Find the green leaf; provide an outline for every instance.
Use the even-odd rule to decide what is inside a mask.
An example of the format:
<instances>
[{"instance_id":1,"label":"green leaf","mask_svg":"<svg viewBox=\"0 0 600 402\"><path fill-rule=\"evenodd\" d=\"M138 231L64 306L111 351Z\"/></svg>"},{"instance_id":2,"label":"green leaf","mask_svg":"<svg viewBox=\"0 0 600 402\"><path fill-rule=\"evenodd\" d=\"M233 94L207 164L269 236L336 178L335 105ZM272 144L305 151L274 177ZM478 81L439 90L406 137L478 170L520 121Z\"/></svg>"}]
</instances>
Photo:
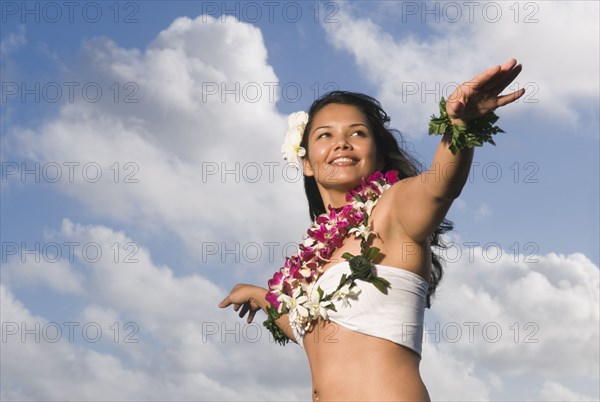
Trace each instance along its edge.
<instances>
[{"instance_id":1,"label":"green leaf","mask_svg":"<svg viewBox=\"0 0 600 402\"><path fill-rule=\"evenodd\" d=\"M342 256L342 258L349 260L355 257L353 256L355 255L350 254L352 253L345 252Z\"/></svg>"},{"instance_id":2,"label":"green leaf","mask_svg":"<svg viewBox=\"0 0 600 402\"><path fill-rule=\"evenodd\" d=\"M318 295L319 293L319 298L322 299L324 292L320 286L317 289Z\"/></svg>"},{"instance_id":3,"label":"green leaf","mask_svg":"<svg viewBox=\"0 0 600 402\"><path fill-rule=\"evenodd\" d=\"M499 127L494 125L500 117L491 111L480 117L469 122L467 126L459 125L453 125L446 111L446 100L442 97L439 102L440 114L440 118L433 115L429 123L429 135L442 135L447 133L451 133L451 143L449 147L450 151L455 155L460 149L467 148L472 148L476 146L482 146L487 142L496 145L492 139L492 135L505 132Z\"/></svg>"},{"instance_id":4,"label":"green leaf","mask_svg":"<svg viewBox=\"0 0 600 402\"><path fill-rule=\"evenodd\" d=\"M267 308L267 314L268 318L263 322L263 326L273 335L274 340L278 343L283 346L289 342L289 339L285 333L277 325L275 321L282 315L270 304Z\"/></svg>"},{"instance_id":5,"label":"green leaf","mask_svg":"<svg viewBox=\"0 0 600 402\"><path fill-rule=\"evenodd\" d=\"M338 286L336 290L340 289L345 283L346 281L347 275L345 274L343 274L341 278Z\"/></svg>"},{"instance_id":6,"label":"green leaf","mask_svg":"<svg viewBox=\"0 0 600 402\"><path fill-rule=\"evenodd\" d=\"M371 282L376 288L382 292L382 293L387 294L387 289L392 285L386 279L379 277L374 277Z\"/></svg>"},{"instance_id":7,"label":"green leaf","mask_svg":"<svg viewBox=\"0 0 600 402\"><path fill-rule=\"evenodd\" d=\"M379 253L380 249L376 247L371 247L368 252L366 256L369 261L372 261L375 256Z\"/></svg>"}]
</instances>

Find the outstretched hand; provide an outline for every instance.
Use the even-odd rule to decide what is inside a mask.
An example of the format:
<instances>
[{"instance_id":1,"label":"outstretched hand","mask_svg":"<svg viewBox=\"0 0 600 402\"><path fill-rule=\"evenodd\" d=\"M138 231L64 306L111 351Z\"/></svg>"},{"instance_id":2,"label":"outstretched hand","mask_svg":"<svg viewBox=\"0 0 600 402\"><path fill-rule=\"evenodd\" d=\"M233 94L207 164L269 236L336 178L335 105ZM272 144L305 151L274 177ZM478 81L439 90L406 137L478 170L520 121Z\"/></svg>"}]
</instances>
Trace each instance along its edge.
<instances>
[{"instance_id":1,"label":"outstretched hand","mask_svg":"<svg viewBox=\"0 0 600 402\"><path fill-rule=\"evenodd\" d=\"M239 317L242 318L249 312L247 320L248 324L252 322L257 311L262 309L267 300L261 303L267 293L266 289L251 285L241 284L236 284L227 297L226 297L217 305L221 308L225 308L233 304L234 311L242 310L239 313Z\"/></svg>"},{"instance_id":2,"label":"outstretched hand","mask_svg":"<svg viewBox=\"0 0 600 402\"><path fill-rule=\"evenodd\" d=\"M513 102L520 98L525 92L524 88L502 96L498 96L518 75L522 69L522 65L517 63L515 58L508 60L503 66L497 65L492 67L479 74L472 79L460 85L449 97L446 103L446 110L453 124L462 125L466 125L470 120L478 118L495 109Z\"/></svg>"}]
</instances>

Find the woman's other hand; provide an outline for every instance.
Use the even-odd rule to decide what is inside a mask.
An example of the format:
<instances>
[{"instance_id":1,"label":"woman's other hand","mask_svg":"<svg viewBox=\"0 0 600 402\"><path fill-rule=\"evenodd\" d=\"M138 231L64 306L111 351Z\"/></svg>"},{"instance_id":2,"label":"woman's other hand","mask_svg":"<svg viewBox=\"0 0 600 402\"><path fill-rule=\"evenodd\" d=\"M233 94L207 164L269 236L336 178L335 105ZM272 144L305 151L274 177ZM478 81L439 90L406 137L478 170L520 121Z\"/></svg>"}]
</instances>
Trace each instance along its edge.
<instances>
[{"instance_id":1,"label":"woman's other hand","mask_svg":"<svg viewBox=\"0 0 600 402\"><path fill-rule=\"evenodd\" d=\"M256 286L244 284L236 284L229 294L217 305L221 308L225 308L233 304L234 311L239 311L239 315L242 319L249 312L247 322L251 324L257 311L261 309L266 312L267 302L265 299L265 295L267 294L267 290Z\"/></svg>"}]
</instances>

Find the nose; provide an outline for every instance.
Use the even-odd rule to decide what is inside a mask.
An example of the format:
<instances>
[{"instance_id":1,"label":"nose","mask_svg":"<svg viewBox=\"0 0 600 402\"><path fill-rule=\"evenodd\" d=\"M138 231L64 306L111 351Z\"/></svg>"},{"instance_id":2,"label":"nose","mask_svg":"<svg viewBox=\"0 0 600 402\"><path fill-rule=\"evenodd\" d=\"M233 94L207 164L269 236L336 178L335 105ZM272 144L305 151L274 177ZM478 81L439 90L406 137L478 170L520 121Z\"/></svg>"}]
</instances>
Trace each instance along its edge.
<instances>
[{"instance_id":1,"label":"nose","mask_svg":"<svg viewBox=\"0 0 600 402\"><path fill-rule=\"evenodd\" d=\"M351 145L346 137L347 136L338 136L335 141L334 144L334 150L347 149L352 149Z\"/></svg>"}]
</instances>

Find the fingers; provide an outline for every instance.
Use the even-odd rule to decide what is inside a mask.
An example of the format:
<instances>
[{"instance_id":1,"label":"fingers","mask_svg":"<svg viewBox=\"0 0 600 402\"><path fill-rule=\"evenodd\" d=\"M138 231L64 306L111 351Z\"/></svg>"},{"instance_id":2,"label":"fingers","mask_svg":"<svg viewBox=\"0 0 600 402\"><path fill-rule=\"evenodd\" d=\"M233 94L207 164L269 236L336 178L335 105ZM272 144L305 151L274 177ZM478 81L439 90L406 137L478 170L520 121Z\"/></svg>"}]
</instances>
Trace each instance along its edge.
<instances>
[{"instance_id":1,"label":"fingers","mask_svg":"<svg viewBox=\"0 0 600 402\"><path fill-rule=\"evenodd\" d=\"M250 308L250 303L244 303L240 312L239 315L240 318L243 318L246 313L247 313Z\"/></svg>"},{"instance_id":2,"label":"fingers","mask_svg":"<svg viewBox=\"0 0 600 402\"><path fill-rule=\"evenodd\" d=\"M509 71L503 76L498 79L493 88L494 92L500 94L506 87L512 83L515 78L519 75L522 70L522 65L519 64Z\"/></svg>"},{"instance_id":3,"label":"fingers","mask_svg":"<svg viewBox=\"0 0 600 402\"><path fill-rule=\"evenodd\" d=\"M498 93L499 93L520 73L522 65L517 65L517 59L511 58L501 66L499 65L493 66L481 73L472 80L474 83L474 88L478 89L483 87L491 90L495 88L500 87L502 83L506 83ZM514 71L516 65L519 70ZM513 78L508 79L507 74Z\"/></svg>"},{"instance_id":4,"label":"fingers","mask_svg":"<svg viewBox=\"0 0 600 402\"><path fill-rule=\"evenodd\" d=\"M525 88L522 88L510 94L505 95L498 97L497 102L497 107L500 107L506 105L515 101L521 97L525 92Z\"/></svg>"},{"instance_id":5,"label":"fingers","mask_svg":"<svg viewBox=\"0 0 600 402\"><path fill-rule=\"evenodd\" d=\"M476 76L471 80L469 82L474 89L478 89L489 84L490 80L500 72L502 67L500 65L496 65L489 68Z\"/></svg>"},{"instance_id":6,"label":"fingers","mask_svg":"<svg viewBox=\"0 0 600 402\"><path fill-rule=\"evenodd\" d=\"M502 92L507 86L509 86L520 73L522 70L522 64L514 65L510 63L511 69L509 70L502 70L494 77L488 81L488 83L483 86L484 91L488 91L490 93L494 96L496 96Z\"/></svg>"},{"instance_id":7,"label":"fingers","mask_svg":"<svg viewBox=\"0 0 600 402\"><path fill-rule=\"evenodd\" d=\"M252 323L253 320L257 310L251 310L249 315L248 318L247 322L250 323Z\"/></svg>"},{"instance_id":8,"label":"fingers","mask_svg":"<svg viewBox=\"0 0 600 402\"><path fill-rule=\"evenodd\" d=\"M239 313L239 317L242 318L249 312L247 319L248 323L252 323L253 320L257 311L260 310L260 306L255 302L253 300L251 295L248 295L247 289L247 285L239 284L232 289L229 295L222 300L218 305L218 307L223 308L233 305L233 310Z\"/></svg>"},{"instance_id":9,"label":"fingers","mask_svg":"<svg viewBox=\"0 0 600 402\"><path fill-rule=\"evenodd\" d=\"M226 298L221 301L218 305L218 307L223 308L225 308L233 304L233 307L234 311L238 311L240 307L240 304L237 303L233 303L233 302L230 296L232 295L228 295Z\"/></svg>"},{"instance_id":10,"label":"fingers","mask_svg":"<svg viewBox=\"0 0 600 402\"><path fill-rule=\"evenodd\" d=\"M218 307L223 308L227 307L232 303L228 295L226 298L221 301L218 305Z\"/></svg>"},{"instance_id":11,"label":"fingers","mask_svg":"<svg viewBox=\"0 0 600 402\"><path fill-rule=\"evenodd\" d=\"M225 308L229 306L233 303L233 300L238 299L237 294L239 293L239 289L244 285L240 284L236 284L232 289L228 295L218 304L218 307L223 308ZM238 308L239 310L239 305L234 305L234 309L236 312Z\"/></svg>"},{"instance_id":12,"label":"fingers","mask_svg":"<svg viewBox=\"0 0 600 402\"><path fill-rule=\"evenodd\" d=\"M504 65L503 64L501 69L504 71L508 71L512 69L517 63L517 60L514 58L510 58Z\"/></svg>"},{"instance_id":13,"label":"fingers","mask_svg":"<svg viewBox=\"0 0 600 402\"><path fill-rule=\"evenodd\" d=\"M237 312L239 309L239 318L243 318L246 313L250 310L250 313L248 317L248 323L251 323L254 318L256 311L251 309L250 301L242 304L233 303L229 296L228 296L217 305L221 308L225 308L233 304L233 310ZM241 306L241 311L240 309Z\"/></svg>"}]
</instances>

